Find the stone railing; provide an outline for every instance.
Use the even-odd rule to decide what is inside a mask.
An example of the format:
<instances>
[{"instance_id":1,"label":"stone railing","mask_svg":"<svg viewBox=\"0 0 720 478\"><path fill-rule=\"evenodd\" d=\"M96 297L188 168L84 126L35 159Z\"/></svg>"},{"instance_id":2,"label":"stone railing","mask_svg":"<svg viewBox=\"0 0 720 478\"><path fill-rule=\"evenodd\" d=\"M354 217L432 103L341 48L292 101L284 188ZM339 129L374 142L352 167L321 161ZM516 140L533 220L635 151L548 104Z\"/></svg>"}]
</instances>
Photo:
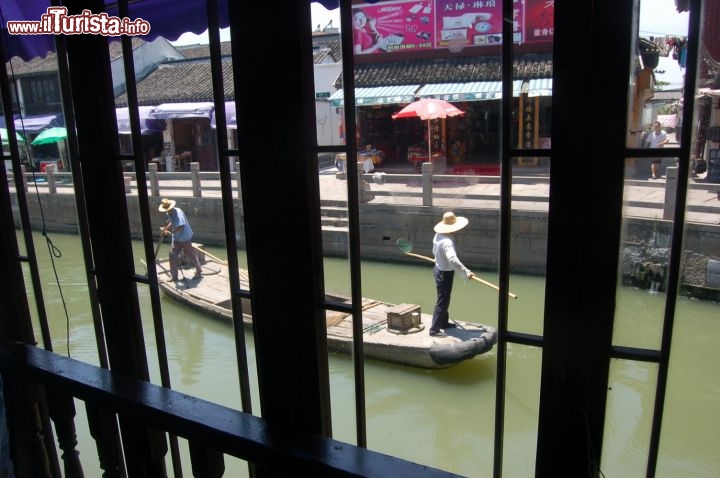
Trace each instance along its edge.
<instances>
[{"instance_id":1,"label":"stone railing","mask_svg":"<svg viewBox=\"0 0 720 478\"><path fill-rule=\"evenodd\" d=\"M500 180L499 176L451 175L433 174L433 163L423 163L420 174L390 174L380 171L366 173L358 170L359 198L362 203L422 206L437 206L476 207L484 209L498 209L500 196ZM220 176L218 172L200 171L198 162L191 162L189 172L159 172L156 163L150 163L146 175L149 196L195 197L221 197ZM666 181L649 181L627 180L624 207L628 210L627 215L670 220L674 214L675 193L677 184L677 168L668 167ZM512 176L512 208L547 212L549 204L549 178L545 176ZM67 172L56 172L54 164L48 164L45 172L23 172L23 189L52 194L74 194L72 175ZM347 197L346 173L323 169L320 173L320 197L325 202L345 202ZM720 215L720 201L696 201L688 201L687 212L712 215L707 220L717 225L716 215ZM137 190L137 176L135 172L124 172L126 194L134 194ZM719 186L707 183L689 183L689 189L705 192L712 195ZM240 179L238 172L231 172L235 197L239 197ZM10 187L14 187L13 175L8 175ZM657 194L659 188L665 189L662 194ZM233 171L240 170L237 162ZM651 195L645 191L654 191Z\"/></svg>"}]
</instances>

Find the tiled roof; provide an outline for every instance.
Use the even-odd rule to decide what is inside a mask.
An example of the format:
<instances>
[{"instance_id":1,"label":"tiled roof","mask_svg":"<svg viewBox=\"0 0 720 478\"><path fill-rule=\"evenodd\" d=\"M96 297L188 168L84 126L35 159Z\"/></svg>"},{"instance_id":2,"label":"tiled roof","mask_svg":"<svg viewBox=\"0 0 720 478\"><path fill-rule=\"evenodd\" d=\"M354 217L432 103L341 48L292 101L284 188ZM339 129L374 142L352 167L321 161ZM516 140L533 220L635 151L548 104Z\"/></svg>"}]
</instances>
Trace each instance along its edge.
<instances>
[{"instance_id":1,"label":"tiled roof","mask_svg":"<svg viewBox=\"0 0 720 478\"><path fill-rule=\"evenodd\" d=\"M367 87L412 84L445 83L459 83L485 81L502 81L501 56L484 56L482 57L454 57L439 59L359 64L355 66L355 79L356 87ZM552 77L552 54L544 53L542 54L526 54L517 57L513 64L513 78L518 79L536 79ZM341 76L336 84L337 89L342 87Z\"/></svg>"},{"instance_id":2,"label":"tiled roof","mask_svg":"<svg viewBox=\"0 0 720 478\"><path fill-rule=\"evenodd\" d=\"M109 52L111 61L121 57L122 55L122 42L118 39L110 42L109 47ZM146 42L139 37L133 37L131 42L133 50L137 49L141 45Z\"/></svg>"},{"instance_id":3,"label":"tiled roof","mask_svg":"<svg viewBox=\"0 0 720 478\"><path fill-rule=\"evenodd\" d=\"M55 73L58 71L57 56L54 52L49 52L45 58L36 57L28 62L22 60L18 57L14 57L11 61L6 63L8 75L18 77L41 74L51 73Z\"/></svg>"},{"instance_id":4,"label":"tiled roof","mask_svg":"<svg viewBox=\"0 0 720 478\"><path fill-rule=\"evenodd\" d=\"M315 59L314 63L322 63L329 54L334 62L339 62L342 58L341 40L338 34L313 33L312 44L313 42L313 48L315 52ZM323 52L320 56L318 52Z\"/></svg>"},{"instance_id":5,"label":"tiled roof","mask_svg":"<svg viewBox=\"0 0 720 478\"><path fill-rule=\"evenodd\" d=\"M57 60L57 56L55 52L50 52L43 58L37 57L27 62L23 61L16 57L12 61L12 65L8 61L7 66L9 75L18 77L48 73L56 73L58 69ZM122 56L122 45L121 41L115 39L109 42L109 52L111 61ZM133 50L137 48L145 42L140 37L132 37L132 46Z\"/></svg>"},{"instance_id":6,"label":"tiled roof","mask_svg":"<svg viewBox=\"0 0 720 478\"><path fill-rule=\"evenodd\" d=\"M314 64L329 63L334 61L331 50L326 48L321 48L313 50L313 60Z\"/></svg>"},{"instance_id":7,"label":"tiled roof","mask_svg":"<svg viewBox=\"0 0 720 478\"><path fill-rule=\"evenodd\" d=\"M197 45L175 46L176 50L182 54L187 59L209 58L210 52L209 44L197 44ZM231 42L221 42L221 56L227 56L231 55Z\"/></svg>"},{"instance_id":8,"label":"tiled roof","mask_svg":"<svg viewBox=\"0 0 720 478\"><path fill-rule=\"evenodd\" d=\"M188 61L177 61L161 64L158 68L137 84L137 90L138 102L140 106L153 105L164 103L196 102L213 101L213 96L211 80L210 62L206 60L192 60ZM232 64L230 58L222 60L223 77L225 100L234 100ZM116 98L116 106L126 106L128 101L125 93Z\"/></svg>"}]
</instances>

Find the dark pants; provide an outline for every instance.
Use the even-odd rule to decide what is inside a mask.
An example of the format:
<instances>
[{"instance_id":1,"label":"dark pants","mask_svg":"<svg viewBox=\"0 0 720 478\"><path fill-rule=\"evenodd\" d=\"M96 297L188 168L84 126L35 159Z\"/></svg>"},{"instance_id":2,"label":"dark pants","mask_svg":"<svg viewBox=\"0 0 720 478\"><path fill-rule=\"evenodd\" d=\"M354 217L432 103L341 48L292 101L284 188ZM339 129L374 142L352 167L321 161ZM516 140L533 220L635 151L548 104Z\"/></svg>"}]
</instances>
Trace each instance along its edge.
<instances>
[{"instance_id":1,"label":"dark pants","mask_svg":"<svg viewBox=\"0 0 720 478\"><path fill-rule=\"evenodd\" d=\"M432 324L429 330L434 332L447 327L449 320L449 314L448 310L450 304L452 288L453 288L454 271L440 271L436 266L434 269L434 276L437 294L437 298L433 313Z\"/></svg>"},{"instance_id":2,"label":"dark pants","mask_svg":"<svg viewBox=\"0 0 720 478\"><path fill-rule=\"evenodd\" d=\"M178 280L178 270L183 264L183 258L190 261L190 263L194 266L196 275L200 275L202 270L198 258L191 241L182 242L172 241L171 248L169 255L172 280Z\"/></svg>"}]
</instances>

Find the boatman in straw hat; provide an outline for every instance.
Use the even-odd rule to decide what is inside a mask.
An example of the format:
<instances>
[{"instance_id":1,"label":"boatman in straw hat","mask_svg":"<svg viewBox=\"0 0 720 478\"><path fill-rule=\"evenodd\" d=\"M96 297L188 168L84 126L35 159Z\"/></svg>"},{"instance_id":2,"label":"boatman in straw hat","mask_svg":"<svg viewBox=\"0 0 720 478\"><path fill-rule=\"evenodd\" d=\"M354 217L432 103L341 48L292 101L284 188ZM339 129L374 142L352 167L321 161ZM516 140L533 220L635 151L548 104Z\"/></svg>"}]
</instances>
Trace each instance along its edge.
<instances>
[{"instance_id":1,"label":"boatman in straw hat","mask_svg":"<svg viewBox=\"0 0 720 478\"><path fill-rule=\"evenodd\" d=\"M181 264L181 258L182 254L190 260L195 269L195 274L193 278L196 280L201 278L201 265L192 244L193 231L184 213L180 208L176 207L176 201L167 198L163 198L159 207L159 212L166 214L167 222L166 226L161 230L163 235L171 235L172 241L169 256L171 275L173 281L178 281L178 269Z\"/></svg>"},{"instance_id":2,"label":"boatman in straw hat","mask_svg":"<svg viewBox=\"0 0 720 478\"><path fill-rule=\"evenodd\" d=\"M445 337L445 329L457 327L457 324L449 322L449 308L455 270L461 271L466 279L472 278L475 274L464 266L457 256L453 235L468 225L468 218L456 216L453 212L446 212L440 222L435 225L434 229L436 233L433 239L433 252L435 261L434 276L437 293L437 300L433 312L432 323L429 332L430 336Z\"/></svg>"}]
</instances>

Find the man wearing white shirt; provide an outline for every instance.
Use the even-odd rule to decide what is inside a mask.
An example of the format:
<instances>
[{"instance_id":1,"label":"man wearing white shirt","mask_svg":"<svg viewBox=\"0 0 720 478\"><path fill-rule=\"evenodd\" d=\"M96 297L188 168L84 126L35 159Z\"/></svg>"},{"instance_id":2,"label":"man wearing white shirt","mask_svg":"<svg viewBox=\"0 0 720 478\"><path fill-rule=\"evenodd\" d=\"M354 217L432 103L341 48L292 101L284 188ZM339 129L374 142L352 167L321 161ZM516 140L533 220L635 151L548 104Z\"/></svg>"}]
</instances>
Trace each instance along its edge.
<instances>
[{"instance_id":1,"label":"man wearing white shirt","mask_svg":"<svg viewBox=\"0 0 720 478\"><path fill-rule=\"evenodd\" d=\"M446 337L444 329L456 327L456 323L449 323L449 308L455 271L463 273L466 279L472 278L475 274L464 266L457 256L453 235L465 227L469 222L467 218L455 216L454 212L446 212L443 216L443 220L434 227L435 235L433 239L433 252L435 260L435 266L433 270L437 294L437 298L433 313L432 323L428 335L435 337Z\"/></svg>"},{"instance_id":2,"label":"man wearing white shirt","mask_svg":"<svg viewBox=\"0 0 720 478\"><path fill-rule=\"evenodd\" d=\"M670 141L667 134L661 127L661 122L656 121L653 127L653 131L649 133L646 139L648 148L661 148ZM653 158L651 165L651 179L658 179L657 169L661 163L661 158Z\"/></svg>"}]
</instances>

